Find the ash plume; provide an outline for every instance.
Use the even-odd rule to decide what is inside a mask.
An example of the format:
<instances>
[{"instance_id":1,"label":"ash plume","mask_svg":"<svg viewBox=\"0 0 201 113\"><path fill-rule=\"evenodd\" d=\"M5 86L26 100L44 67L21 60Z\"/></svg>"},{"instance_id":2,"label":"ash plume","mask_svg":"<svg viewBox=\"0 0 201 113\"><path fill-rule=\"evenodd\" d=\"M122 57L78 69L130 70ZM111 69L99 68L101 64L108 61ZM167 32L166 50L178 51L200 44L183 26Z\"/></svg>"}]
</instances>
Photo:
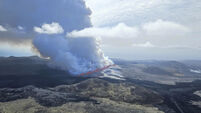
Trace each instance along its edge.
<instances>
[{"instance_id":1,"label":"ash plume","mask_svg":"<svg viewBox=\"0 0 201 113\"><path fill-rule=\"evenodd\" d=\"M61 69L65 71L69 71L70 73L75 75L88 72L88 71L92 71L98 68L101 68L105 66L113 64L112 61L105 57L100 47L99 41L95 38L86 37L76 38L67 37L67 38L60 36L54 35L56 36L44 36L44 35L36 38L33 43L34 45L43 57L48 57L52 60L50 65L56 68Z\"/></svg>"},{"instance_id":2,"label":"ash plume","mask_svg":"<svg viewBox=\"0 0 201 113\"><path fill-rule=\"evenodd\" d=\"M36 26L40 26L45 23L48 23L57 22L62 25L65 31L63 32L69 32L75 30L80 30L91 26L91 24L89 16L91 12L87 7L86 9L85 2L82 0L0 0L0 24L1 28L0 33L0 41L13 44L17 43L18 44L23 44L23 43L34 39L35 37L35 33L32 29Z\"/></svg>"},{"instance_id":3,"label":"ash plume","mask_svg":"<svg viewBox=\"0 0 201 113\"><path fill-rule=\"evenodd\" d=\"M86 6L84 0L19 0L15 1L11 0L0 0L0 13L5 16L0 17L0 24L3 30L0 33L0 41L4 42L13 43L23 44L27 41L31 41L33 43L29 46L33 46L33 50L37 53L44 57L49 58L51 62L51 66L67 71L73 74L78 74L90 71L112 64L112 61L105 57L103 53L100 48L100 43L96 38L92 37L73 37L65 36L66 33L69 33L75 30L81 30L88 27L91 27L91 22L89 17L91 12ZM12 4L16 4L13 8Z\"/></svg>"}]
</instances>

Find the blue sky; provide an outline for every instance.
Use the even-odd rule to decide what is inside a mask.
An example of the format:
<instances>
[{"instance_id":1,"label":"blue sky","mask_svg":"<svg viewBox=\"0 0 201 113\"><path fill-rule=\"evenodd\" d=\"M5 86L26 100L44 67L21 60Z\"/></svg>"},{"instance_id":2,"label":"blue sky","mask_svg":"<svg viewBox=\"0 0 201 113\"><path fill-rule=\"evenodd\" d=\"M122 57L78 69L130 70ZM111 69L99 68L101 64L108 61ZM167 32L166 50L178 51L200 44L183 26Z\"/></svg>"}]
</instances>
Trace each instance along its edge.
<instances>
[{"instance_id":1,"label":"blue sky","mask_svg":"<svg viewBox=\"0 0 201 113\"><path fill-rule=\"evenodd\" d=\"M29 3L22 0L23 4L15 4L19 12L8 13L12 12L13 2L9 0L0 0L0 11L2 16L0 16L0 56L18 55L30 55L34 54L30 49L31 41L34 37L34 27L42 26L45 23L57 22L64 29L63 34L74 37L90 36L95 37L100 37L102 41L102 46L104 53L110 57L115 57L134 60L137 59L200 59L201 57L201 1L199 0L127 0L85 0L87 8L85 6L81 7L75 4L82 5L84 4L79 0L71 1L61 0L55 3L51 2L42 3L42 2L35 3L35 10L31 9L25 12L23 8L30 9L25 5ZM43 13L39 12L46 7L52 10L43 11ZM35 11L39 11L34 15L29 13ZM11 18L10 14L12 14L16 18ZM63 7L59 10L55 10L53 9ZM80 19L72 23L74 19ZM65 5L67 4L74 4L72 8L71 5ZM78 14L84 15L80 18ZM32 19L31 16L37 17ZM14 15L18 13L18 17ZM45 15L41 17L37 15Z\"/></svg>"}]
</instances>

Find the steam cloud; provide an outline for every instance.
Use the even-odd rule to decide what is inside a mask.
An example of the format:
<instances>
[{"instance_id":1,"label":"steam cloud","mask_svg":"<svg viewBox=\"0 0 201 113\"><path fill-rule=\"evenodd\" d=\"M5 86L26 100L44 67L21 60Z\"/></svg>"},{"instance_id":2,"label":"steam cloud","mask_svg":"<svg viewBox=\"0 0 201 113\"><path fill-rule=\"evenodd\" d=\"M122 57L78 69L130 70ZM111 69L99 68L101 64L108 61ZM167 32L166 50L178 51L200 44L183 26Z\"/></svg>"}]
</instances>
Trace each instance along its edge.
<instances>
[{"instance_id":1,"label":"steam cloud","mask_svg":"<svg viewBox=\"0 0 201 113\"><path fill-rule=\"evenodd\" d=\"M18 44L23 44L28 41L33 40L33 37L34 39L36 34L33 30L33 27L37 26L41 26L43 24L48 23L57 22L62 26L65 31L62 32L70 32L73 30L80 30L91 26L91 24L89 16L91 12L87 7L86 9L85 2L82 0L0 0L0 24L1 28L0 33L0 41L3 42L7 42L13 44L17 43ZM44 25L43 30L44 30L48 27Z\"/></svg>"},{"instance_id":2,"label":"steam cloud","mask_svg":"<svg viewBox=\"0 0 201 113\"><path fill-rule=\"evenodd\" d=\"M64 30L63 29L58 23L53 22L52 24L43 24L41 28L39 27L34 27L34 31L40 33L41 34L45 33L46 34L58 34L63 33Z\"/></svg>"},{"instance_id":3,"label":"steam cloud","mask_svg":"<svg viewBox=\"0 0 201 113\"><path fill-rule=\"evenodd\" d=\"M74 30L81 30L88 27L91 27L91 22L89 16L92 12L87 8L86 8L84 0L19 0L15 1L11 0L0 0L0 14L4 16L0 16L0 41L3 42L13 43L24 44L24 41L31 40L34 47L44 57L50 58L51 62L51 66L67 71L73 74L78 74L90 71L112 64L112 61L105 57L102 51L101 51L99 42L96 38L84 37L77 38L75 37L66 37L65 34L73 31ZM15 4L15 6L12 5Z\"/></svg>"},{"instance_id":4,"label":"steam cloud","mask_svg":"<svg viewBox=\"0 0 201 113\"><path fill-rule=\"evenodd\" d=\"M101 68L112 64L112 61L105 57L103 53L100 48L100 44L98 40L95 38L85 37L81 37L77 38L67 37L65 38L64 36L60 35L63 31L62 25L61 27L58 23L54 22L51 24L45 24L40 27L34 27L35 32L37 32L43 35L38 35L33 41L34 45L43 57L49 57L51 60L51 66L61 69L66 71L67 70L71 73L77 75L75 74L87 73L85 72L96 70L97 68ZM53 35L47 35L49 34L55 34Z\"/></svg>"},{"instance_id":5,"label":"steam cloud","mask_svg":"<svg viewBox=\"0 0 201 113\"><path fill-rule=\"evenodd\" d=\"M55 35L51 36L47 36L43 35L38 37L34 40L34 44L42 56L50 58L52 62L51 65L55 67L66 71L67 70L71 73L76 75L77 74L85 73L89 71L92 71L98 68L101 68L105 66L113 64L111 63L113 62L106 57L105 57L102 51L101 52L99 41L95 38L81 37L83 38L73 38L69 37L65 38L64 37Z\"/></svg>"}]
</instances>

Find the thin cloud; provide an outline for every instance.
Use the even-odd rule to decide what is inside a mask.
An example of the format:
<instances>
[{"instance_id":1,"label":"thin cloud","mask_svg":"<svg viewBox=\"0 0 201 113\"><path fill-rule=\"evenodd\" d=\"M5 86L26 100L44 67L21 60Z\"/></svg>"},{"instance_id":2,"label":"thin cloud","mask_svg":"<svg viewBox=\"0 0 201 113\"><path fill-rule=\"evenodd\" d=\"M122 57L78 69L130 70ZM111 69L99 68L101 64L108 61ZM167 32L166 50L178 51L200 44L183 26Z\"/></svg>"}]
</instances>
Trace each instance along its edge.
<instances>
[{"instance_id":1,"label":"thin cloud","mask_svg":"<svg viewBox=\"0 0 201 113\"><path fill-rule=\"evenodd\" d=\"M191 29L181 24L174 22L170 21L166 21L159 19L159 20L148 22L144 24L137 26L129 26L123 23L119 23L118 25L111 27L94 27L86 28L82 30L78 31L76 30L67 34L67 36L74 37L101 37L103 41L104 40L108 40L104 42L112 44L118 42L119 47L120 46L127 43L126 47L127 46L132 45L132 43L139 43L146 42L145 45L135 45L133 46L155 47L149 42L152 42L158 45L176 45L185 39L189 37L186 36L191 33Z\"/></svg>"},{"instance_id":2,"label":"thin cloud","mask_svg":"<svg viewBox=\"0 0 201 113\"><path fill-rule=\"evenodd\" d=\"M64 32L64 31L61 25L58 24L60 23L53 22L50 24L44 24L40 27L34 27L34 31L40 34L60 34Z\"/></svg>"},{"instance_id":3,"label":"thin cloud","mask_svg":"<svg viewBox=\"0 0 201 113\"><path fill-rule=\"evenodd\" d=\"M1 25L0 26L0 31L2 32L4 32L9 31Z\"/></svg>"},{"instance_id":4,"label":"thin cloud","mask_svg":"<svg viewBox=\"0 0 201 113\"><path fill-rule=\"evenodd\" d=\"M20 30L24 30L25 29L21 26L16 27Z\"/></svg>"},{"instance_id":5,"label":"thin cloud","mask_svg":"<svg viewBox=\"0 0 201 113\"><path fill-rule=\"evenodd\" d=\"M92 11L91 19L94 26L103 26L114 25L120 22L123 22L129 25L137 25L141 24L161 18L161 19L175 21L180 22L183 24L194 25L198 27L200 30L200 21L201 17L200 12L201 1L199 0L147 0L149 1L143 0L85 0L87 5Z\"/></svg>"},{"instance_id":6,"label":"thin cloud","mask_svg":"<svg viewBox=\"0 0 201 113\"><path fill-rule=\"evenodd\" d=\"M70 33L67 33L67 36L74 37L94 37L109 38L113 38L115 39L122 38L126 39L131 38L136 38L138 34L138 28L134 27L127 26L127 25L123 23L119 23L118 25L111 27L94 27L86 28L82 30L78 31L76 30Z\"/></svg>"},{"instance_id":7,"label":"thin cloud","mask_svg":"<svg viewBox=\"0 0 201 113\"><path fill-rule=\"evenodd\" d=\"M136 43L132 44L133 47L142 48L154 48L169 49L201 49L201 47L194 47L186 45L166 45L162 46L160 45L156 45L148 41L144 43Z\"/></svg>"},{"instance_id":8,"label":"thin cloud","mask_svg":"<svg viewBox=\"0 0 201 113\"><path fill-rule=\"evenodd\" d=\"M156 47L156 46L149 42L144 42L146 43L134 44L131 46L136 47L151 48Z\"/></svg>"},{"instance_id":9,"label":"thin cloud","mask_svg":"<svg viewBox=\"0 0 201 113\"><path fill-rule=\"evenodd\" d=\"M191 30L187 27L183 25L179 24L175 22L169 21L165 21L160 19L153 22L151 22L145 23L142 27L142 28L145 32L146 34L150 36L161 37L172 36L177 37L181 35L182 37L183 35L184 34L189 33Z\"/></svg>"}]
</instances>

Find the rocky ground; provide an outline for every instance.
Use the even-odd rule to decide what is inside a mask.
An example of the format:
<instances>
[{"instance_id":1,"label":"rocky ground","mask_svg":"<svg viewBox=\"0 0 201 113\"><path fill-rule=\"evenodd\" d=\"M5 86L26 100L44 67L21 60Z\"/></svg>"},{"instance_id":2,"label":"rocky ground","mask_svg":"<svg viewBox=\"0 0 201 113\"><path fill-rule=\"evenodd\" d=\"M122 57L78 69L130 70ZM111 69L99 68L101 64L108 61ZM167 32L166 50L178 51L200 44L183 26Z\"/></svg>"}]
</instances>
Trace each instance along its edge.
<instances>
[{"instance_id":1,"label":"rocky ground","mask_svg":"<svg viewBox=\"0 0 201 113\"><path fill-rule=\"evenodd\" d=\"M45 113L57 113L61 112L64 113L69 112L92 113L96 112L99 113L106 113L104 112L113 113L133 113L131 112L138 113L136 112L143 113L163 113L156 107L153 106L159 104L163 102L162 98L156 92L150 91L138 86L135 86L123 83L111 83L107 81L99 79L93 78L76 84L68 85L63 85L51 88L39 88L32 86L28 86L21 88L4 88L0 90L0 111L4 113L11 113L15 111L19 110L25 113L29 112L34 113L40 113L38 112Z\"/></svg>"},{"instance_id":2,"label":"rocky ground","mask_svg":"<svg viewBox=\"0 0 201 113\"><path fill-rule=\"evenodd\" d=\"M13 57L7 58L0 58L0 113L199 113L201 110L200 106L201 98L199 95L201 88L200 89L201 82L197 81L184 83L176 83L173 85L157 83L157 81L150 81L154 79L150 77L151 80L143 80L135 79L130 72L128 76L124 75L124 80L101 77L102 78L94 77L74 77L69 75L71 74L59 70L50 68L47 60L43 60L36 57L21 57L19 58ZM158 76L167 74L168 77L178 76L174 73L179 73L181 74L185 72L184 76L186 77L190 72L184 70L190 67L181 65L177 65L177 70L172 70L172 65L163 64L164 69L158 68L158 64L145 65L143 69L136 66L132 68L141 69L141 72ZM130 66L132 62L127 62L123 61L118 63L121 68L122 73L125 74L126 66ZM196 73L191 73L196 76L200 76ZM194 67L194 70L198 69L198 67ZM139 72L138 70L135 73Z\"/></svg>"}]
</instances>

